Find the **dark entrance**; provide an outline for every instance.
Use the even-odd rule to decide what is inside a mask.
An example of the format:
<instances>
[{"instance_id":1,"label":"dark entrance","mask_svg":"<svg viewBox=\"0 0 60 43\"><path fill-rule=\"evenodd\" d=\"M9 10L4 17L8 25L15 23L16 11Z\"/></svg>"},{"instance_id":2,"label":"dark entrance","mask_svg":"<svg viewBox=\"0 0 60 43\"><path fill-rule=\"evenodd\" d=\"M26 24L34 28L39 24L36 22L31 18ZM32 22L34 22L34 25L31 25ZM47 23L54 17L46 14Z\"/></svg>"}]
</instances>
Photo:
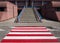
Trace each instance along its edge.
<instances>
[{"instance_id":1,"label":"dark entrance","mask_svg":"<svg viewBox=\"0 0 60 43\"><path fill-rule=\"evenodd\" d=\"M28 7L32 7L31 2L31 0L29 0L28 3Z\"/></svg>"}]
</instances>

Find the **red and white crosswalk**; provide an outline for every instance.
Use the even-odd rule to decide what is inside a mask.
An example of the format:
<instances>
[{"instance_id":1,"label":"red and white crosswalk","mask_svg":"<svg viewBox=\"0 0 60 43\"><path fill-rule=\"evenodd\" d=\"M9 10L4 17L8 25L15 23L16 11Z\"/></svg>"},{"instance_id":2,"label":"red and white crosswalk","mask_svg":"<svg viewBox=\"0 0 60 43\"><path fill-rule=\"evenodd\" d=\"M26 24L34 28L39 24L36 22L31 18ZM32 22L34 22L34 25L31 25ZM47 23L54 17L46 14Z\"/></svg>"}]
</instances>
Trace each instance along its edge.
<instances>
[{"instance_id":1,"label":"red and white crosswalk","mask_svg":"<svg viewBox=\"0 0 60 43\"><path fill-rule=\"evenodd\" d=\"M50 31L48 31L50 30L45 27L30 27L32 26L29 27L25 26L27 27L20 26L22 27L15 27L5 36L1 42L4 43L4 42L7 43L35 43L33 42L37 43L40 42L38 43L42 42L40 43L47 42L58 42L57 36L56 38Z\"/></svg>"}]
</instances>

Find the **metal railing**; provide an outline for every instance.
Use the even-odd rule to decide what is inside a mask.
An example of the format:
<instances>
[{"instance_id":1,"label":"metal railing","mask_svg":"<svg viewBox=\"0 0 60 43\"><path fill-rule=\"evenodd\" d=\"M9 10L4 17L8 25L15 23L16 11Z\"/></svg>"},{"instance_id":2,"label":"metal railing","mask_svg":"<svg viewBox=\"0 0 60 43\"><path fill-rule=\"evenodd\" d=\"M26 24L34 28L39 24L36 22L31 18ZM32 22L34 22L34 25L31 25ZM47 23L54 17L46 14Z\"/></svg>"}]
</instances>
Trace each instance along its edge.
<instances>
[{"instance_id":1,"label":"metal railing","mask_svg":"<svg viewBox=\"0 0 60 43\"><path fill-rule=\"evenodd\" d=\"M37 16L39 21L41 21L42 17L39 12L38 12L36 8L34 8L34 10Z\"/></svg>"},{"instance_id":2,"label":"metal railing","mask_svg":"<svg viewBox=\"0 0 60 43\"><path fill-rule=\"evenodd\" d=\"M17 15L18 22L20 22L20 19L25 9L25 5L24 7L20 13L18 17Z\"/></svg>"}]
</instances>

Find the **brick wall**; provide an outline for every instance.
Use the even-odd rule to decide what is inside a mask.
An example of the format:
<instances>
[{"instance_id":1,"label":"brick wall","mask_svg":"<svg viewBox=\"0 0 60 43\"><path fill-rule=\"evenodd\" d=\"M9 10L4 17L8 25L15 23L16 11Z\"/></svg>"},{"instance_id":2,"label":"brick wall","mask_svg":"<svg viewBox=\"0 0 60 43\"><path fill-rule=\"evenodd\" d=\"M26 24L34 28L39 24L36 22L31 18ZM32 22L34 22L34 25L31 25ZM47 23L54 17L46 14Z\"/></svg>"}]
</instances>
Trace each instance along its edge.
<instances>
[{"instance_id":1,"label":"brick wall","mask_svg":"<svg viewBox=\"0 0 60 43\"><path fill-rule=\"evenodd\" d=\"M16 5L14 5L14 16L12 17L16 17L18 13L18 11Z\"/></svg>"},{"instance_id":2,"label":"brick wall","mask_svg":"<svg viewBox=\"0 0 60 43\"><path fill-rule=\"evenodd\" d=\"M7 1L3 2L0 2L0 7L6 7L5 11L1 12L0 10L0 21L8 20L9 19L17 16L18 12L17 11L17 6L9 2L5 2ZM2 4L3 4L3 5L2 6Z\"/></svg>"},{"instance_id":3,"label":"brick wall","mask_svg":"<svg viewBox=\"0 0 60 43\"><path fill-rule=\"evenodd\" d=\"M52 1L52 7L60 7L60 1ZM56 12L57 20L60 21L60 11L54 11Z\"/></svg>"},{"instance_id":4,"label":"brick wall","mask_svg":"<svg viewBox=\"0 0 60 43\"><path fill-rule=\"evenodd\" d=\"M55 11L55 8L53 7L56 7L60 6L58 3L60 2L56 3L58 2L53 1L55 2L50 2L50 3L42 7L42 11L43 13L42 14L44 18L57 21L60 21L60 16L59 18L60 14L60 10L59 12ZM55 5L56 5L57 6L55 6Z\"/></svg>"},{"instance_id":5,"label":"brick wall","mask_svg":"<svg viewBox=\"0 0 60 43\"><path fill-rule=\"evenodd\" d=\"M60 12L56 12L58 20L59 22L60 20Z\"/></svg>"},{"instance_id":6,"label":"brick wall","mask_svg":"<svg viewBox=\"0 0 60 43\"><path fill-rule=\"evenodd\" d=\"M60 7L60 1L52 1L52 6L55 7Z\"/></svg>"}]
</instances>

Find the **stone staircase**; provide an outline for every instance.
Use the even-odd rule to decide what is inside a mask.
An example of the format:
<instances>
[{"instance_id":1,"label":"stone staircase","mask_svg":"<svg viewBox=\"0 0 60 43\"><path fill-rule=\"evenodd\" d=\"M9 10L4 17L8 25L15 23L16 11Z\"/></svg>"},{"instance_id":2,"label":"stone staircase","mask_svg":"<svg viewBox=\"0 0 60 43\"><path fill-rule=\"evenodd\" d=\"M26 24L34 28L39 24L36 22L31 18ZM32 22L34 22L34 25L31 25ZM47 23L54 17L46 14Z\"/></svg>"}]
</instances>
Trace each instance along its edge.
<instances>
[{"instance_id":1,"label":"stone staircase","mask_svg":"<svg viewBox=\"0 0 60 43\"><path fill-rule=\"evenodd\" d=\"M12 27L11 31L1 40L1 43L59 43L59 42L58 38L53 35L53 33L51 33L49 29L47 27L41 26L14 26L16 27Z\"/></svg>"},{"instance_id":2,"label":"stone staircase","mask_svg":"<svg viewBox=\"0 0 60 43\"><path fill-rule=\"evenodd\" d=\"M35 16L35 15L32 8L25 8L25 10L20 19L20 22L29 23L37 22Z\"/></svg>"}]
</instances>

